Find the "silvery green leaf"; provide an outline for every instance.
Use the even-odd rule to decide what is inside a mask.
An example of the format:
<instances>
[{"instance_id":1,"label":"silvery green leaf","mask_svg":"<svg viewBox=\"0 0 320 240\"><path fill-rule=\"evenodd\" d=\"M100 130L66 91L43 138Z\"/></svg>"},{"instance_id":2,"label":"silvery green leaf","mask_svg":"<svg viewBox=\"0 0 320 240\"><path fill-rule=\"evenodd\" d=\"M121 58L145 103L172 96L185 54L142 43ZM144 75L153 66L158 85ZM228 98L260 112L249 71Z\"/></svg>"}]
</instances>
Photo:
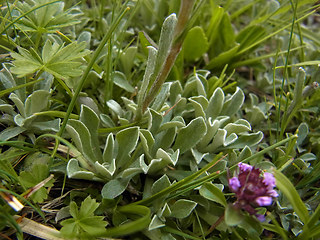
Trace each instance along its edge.
<instances>
[{"instance_id":1,"label":"silvery green leaf","mask_svg":"<svg viewBox=\"0 0 320 240\"><path fill-rule=\"evenodd\" d=\"M205 183L205 184L201 186L199 191L200 195L204 197L209 200L216 202L222 205L222 206L226 206L227 204L227 202L223 193L222 194L222 190L218 188L218 187L211 183Z\"/></svg>"},{"instance_id":2,"label":"silvery green leaf","mask_svg":"<svg viewBox=\"0 0 320 240\"><path fill-rule=\"evenodd\" d=\"M114 138L112 133L110 133L107 138L104 149L103 154L103 162L106 163L110 164L115 158L117 154L118 148L115 144Z\"/></svg>"},{"instance_id":3,"label":"silvery green leaf","mask_svg":"<svg viewBox=\"0 0 320 240\"><path fill-rule=\"evenodd\" d=\"M80 33L77 40L79 42L86 42L86 48L88 49L90 48L91 34L89 31L84 31Z\"/></svg>"},{"instance_id":4,"label":"silvery green leaf","mask_svg":"<svg viewBox=\"0 0 320 240\"><path fill-rule=\"evenodd\" d=\"M30 116L34 113L38 113L47 108L49 102L49 98L51 95L48 91L42 90L37 90L39 91L35 91L28 97L27 98L25 102L25 108L26 116Z\"/></svg>"},{"instance_id":5,"label":"silvery green leaf","mask_svg":"<svg viewBox=\"0 0 320 240\"><path fill-rule=\"evenodd\" d=\"M46 121L37 122L33 121L30 125L30 127L37 129L41 131L47 131L52 132L50 131L57 132L58 132L60 128L60 124L61 120L60 118L55 118L57 119ZM27 119L28 121L28 118Z\"/></svg>"},{"instance_id":6,"label":"silvery green leaf","mask_svg":"<svg viewBox=\"0 0 320 240\"><path fill-rule=\"evenodd\" d=\"M183 118L179 116L178 116L174 118L170 121L162 124L160 128L159 127L159 132L163 131L170 128L176 128L174 127L180 128L185 127L185 123Z\"/></svg>"},{"instance_id":7,"label":"silvery green leaf","mask_svg":"<svg viewBox=\"0 0 320 240\"><path fill-rule=\"evenodd\" d=\"M194 98L189 98L189 100L193 106L194 108L195 113L195 117L201 117L205 118L205 114L203 106L198 102L193 99Z\"/></svg>"},{"instance_id":8,"label":"silvery green leaf","mask_svg":"<svg viewBox=\"0 0 320 240\"><path fill-rule=\"evenodd\" d=\"M66 129L71 136L76 146L87 160L94 162L96 161L94 152L93 151L93 145L91 139L91 135L88 128L81 122L77 120L70 119L68 122Z\"/></svg>"},{"instance_id":9,"label":"silvery green leaf","mask_svg":"<svg viewBox=\"0 0 320 240\"><path fill-rule=\"evenodd\" d=\"M16 115L15 110L14 112L14 107L12 105L8 104L0 104L0 111L4 113L7 113L13 116Z\"/></svg>"},{"instance_id":10,"label":"silvery green leaf","mask_svg":"<svg viewBox=\"0 0 320 240\"><path fill-rule=\"evenodd\" d=\"M298 151L301 152L303 151L303 148L301 146L303 142L307 136L309 132L309 128L307 124L303 122L303 123L300 124L298 128L298 137L296 143Z\"/></svg>"},{"instance_id":11,"label":"silvery green leaf","mask_svg":"<svg viewBox=\"0 0 320 240\"><path fill-rule=\"evenodd\" d=\"M88 129L90 133L91 138L90 139L91 141L92 151L95 157L96 162L97 161L102 162L102 156L100 148L100 144L98 138L98 129L100 122L100 120L98 116L92 109L85 105L81 105L81 109L79 119Z\"/></svg>"},{"instance_id":12,"label":"silvery green leaf","mask_svg":"<svg viewBox=\"0 0 320 240\"><path fill-rule=\"evenodd\" d=\"M11 93L9 96L9 99L13 101L18 110L22 117L26 117L25 107L24 104L20 99L15 93Z\"/></svg>"},{"instance_id":13,"label":"silvery green leaf","mask_svg":"<svg viewBox=\"0 0 320 240\"><path fill-rule=\"evenodd\" d=\"M208 106L206 110L206 114L207 118L211 118L214 119L218 116L219 116L221 111L222 111L223 106L225 97L223 90L221 88L217 88L214 92L209 101Z\"/></svg>"},{"instance_id":14,"label":"silvery green leaf","mask_svg":"<svg viewBox=\"0 0 320 240\"><path fill-rule=\"evenodd\" d=\"M199 117L194 119L185 127L181 128L178 134L177 135L173 149L180 149L181 154L195 146L202 138L206 133L207 132L207 128L204 119L201 117Z\"/></svg>"},{"instance_id":15,"label":"silvery green leaf","mask_svg":"<svg viewBox=\"0 0 320 240\"><path fill-rule=\"evenodd\" d=\"M21 133L25 131L26 129L22 127L11 127L4 129L0 134L0 141L6 141L12 138L17 136Z\"/></svg>"},{"instance_id":16,"label":"silvery green leaf","mask_svg":"<svg viewBox=\"0 0 320 240\"><path fill-rule=\"evenodd\" d=\"M149 54L147 62L147 66L144 74L143 79L140 90L138 94L138 105L141 106L145 98L150 81L152 74L154 73L155 63L158 51L153 47L149 46L148 48L149 50Z\"/></svg>"},{"instance_id":17,"label":"silvery green leaf","mask_svg":"<svg viewBox=\"0 0 320 240\"><path fill-rule=\"evenodd\" d=\"M160 218L156 215L155 214L151 221L148 227L148 229L149 231L157 229L165 226L165 225Z\"/></svg>"},{"instance_id":18,"label":"silvery green leaf","mask_svg":"<svg viewBox=\"0 0 320 240\"><path fill-rule=\"evenodd\" d=\"M135 46L131 46L126 49L124 50L126 51L121 52L120 57L120 61L122 68L124 72L127 76L130 76L131 71L134 64L134 62L137 52L137 47Z\"/></svg>"},{"instance_id":19,"label":"silvery green leaf","mask_svg":"<svg viewBox=\"0 0 320 240\"><path fill-rule=\"evenodd\" d=\"M69 178L79 179L92 180L94 177L94 173L87 171L83 170L85 169L80 168L79 164L77 159L73 158L71 159L70 159L67 165L67 173Z\"/></svg>"},{"instance_id":20,"label":"silvery green leaf","mask_svg":"<svg viewBox=\"0 0 320 240\"><path fill-rule=\"evenodd\" d=\"M181 97L181 95L183 91L180 81L176 81L172 82L170 89L170 93L169 97L171 105L172 104L176 104Z\"/></svg>"},{"instance_id":21,"label":"silvery green leaf","mask_svg":"<svg viewBox=\"0 0 320 240\"><path fill-rule=\"evenodd\" d=\"M119 131L116 135L116 139L118 146L118 150L119 148L118 154L116 158L116 163L119 169L119 167L120 167L128 161L130 157L130 154L134 151L138 141L139 135L139 128L137 127L132 127Z\"/></svg>"},{"instance_id":22,"label":"silvery green leaf","mask_svg":"<svg viewBox=\"0 0 320 240\"><path fill-rule=\"evenodd\" d=\"M134 177L136 175L143 172L143 170L139 167L131 167L127 168L122 172L121 173L119 176L124 179L130 179Z\"/></svg>"},{"instance_id":23,"label":"silvery green leaf","mask_svg":"<svg viewBox=\"0 0 320 240\"><path fill-rule=\"evenodd\" d=\"M170 216L172 217L179 218L183 218L188 217L197 205L197 203L193 201L185 199L178 199L171 207L171 211L172 211Z\"/></svg>"},{"instance_id":24,"label":"silvery green leaf","mask_svg":"<svg viewBox=\"0 0 320 240\"><path fill-rule=\"evenodd\" d=\"M247 145L249 146L253 146L259 143L263 138L263 133L260 131L256 133L244 134L239 136L237 140L233 143L227 146L226 148L243 148Z\"/></svg>"},{"instance_id":25,"label":"silvery green leaf","mask_svg":"<svg viewBox=\"0 0 320 240\"><path fill-rule=\"evenodd\" d=\"M102 197L106 199L113 199L115 198L124 192L129 182L129 179L125 179L119 178L121 179L116 178L118 179L114 179L105 184L101 192Z\"/></svg>"},{"instance_id":26,"label":"silvery green leaf","mask_svg":"<svg viewBox=\"0 0 320 240\"><path fill-rule=\"evenodd\" d=\"M230 98L226 100L221 111L220 115L231 116L235 114L235 113L239 111L244 101L244 99L245 97L243 92L238 86L235 92Z\"/></svg>"},{"instance_id":27,"label":"silvery green leaf","mask_svg":"<svg viewBox=\"0 0 320 240\"><path fill-rule=\"evenodd\" d=\"M171 163L171 160L168 161L168 159L156 158L158 159L152 159L149 165L144 164L146 163L141 162L141 158L140 160L141 168L144 170L145 174L149 174L153 175L160 172L169 164Z\"/></svg>"},{"instance_id":28,"label":"silvery green leaf","mask_svg":"<svg viewBox=\"0 0 320 240\"><path fill-rule=\"evenodd\" d=\"M228 133L228 135L232 133L238 134L244 132L251 131L251 126L249 122L243 119L239 119L233 123L231 123L227 124L224 128Z\"/></svg>"},{"instance_id":29,"label":"silvery green leaf","mask_svg":"<svg viewBox=\"0 0 320 240\"><path fill-rule=\"evenodd\" d=\"M202 78L204 77L196 73L190 78L189 78L184 87L183 96L186 96L184 97L199 95L206 96L206 87L207 89L206 79L204 79ZM203 80L204 81L201 81L201 77Z\"/></svg>"},{"instance_id":30,"label":"silvery green leaf","mask_svg":"<svg viewBox=\"0 0 320 240\"><path fill-rule=\"evenodd\" d=\"M171 84L170 82L167 82L163 84L160 91L157 95L151 107L153 109L157 111L159 111L168 97L170 92L169 92Z\"/></svg>"},{"instance_id":31,"label":"silvery green leaf","mask_svg":"<svg viewBox=\"0 0 320 240\"><path fill-rule=\"evenodd\" d=\"M197 164L199 164L203 158L207 155L209 154L207 153L202 153L198 151L195 149L191 148L191 150L192 154L195 159Z\"/></svg>"},{"instance_id":32,"label":"silvery green leaf","mask_svg":"<svg viewBox=\"0 0 320 240\"><path fill-rule=\"evenodd\" d=\"M158 215L160 219L166 220L165 219L165 218L170 216L171 214L171 210L168 204L166 203L165 203Z\"/></svg>"},{"instance_id":33,"label":"silvery green leaf","mask_svg":"<svg viewBox=\"0 0 320 240\"><path fill-rule=\"evenodd\" d=\"M94 111L97 115L100 113L98 106L94 100L90 97L86 96L79 96L78 98L78 102L80 106L83 105L87 106L89 108Z\"/></svg>"},{"instance_id":34,"label":"silvery green leaf","mask_svg":"<svg viewBox=\"0 0 320 240\"><path fill-rule=\"evenodd\" d=\"M162 122L163 118L163 116L159 113L158 112L153 110L154 109L149 109L150 115L151 124L149 124L148 128L150 131L150 132L154 134L157 133Z\"/></svg>"},{"instance_id":35,"label":"silvery green leaf","mask_svg":"<svg viewBox=\"0 0 320 240\"><path fill-rule=\"evenodd\" d=\"M16 124L20 127L23 127L24 126L25 118L23 117L19 114L18 114L14 116L14 120L15 124Z\"/></svg>"},{"instance_id":36,"label":"silvery green leaf","mask_svg":"<svg viewBox=\"0 0 320 240\"><path fill-rule=\"evenodd\" d=\"M126 77L122 72L116 71L114 73L113 71L111 78L112 76L113 83L119 87L127 91L128 92L133 93L135 90L133 86L129 83Z\"/></svg>"},{"instance_id":37,"label":"silvery green leaf","mask_svg":"<svg viewBox=\"0 0 320 240\"><path fill-rule=\"evenodd\" d=\"M166 149L168 149L173 143L175 139L176 133L177 132L176 128L170 128L161 132L155 136L155 142L154 146L152 150L152 153L156 152L159 148Z\"/></svg>"},{"instance_id":38,"label":"silvery green leaf","mask_svg":"<svg viewBox=\"0 0 320 240\"><path fill-rule=\"evenodd\" d=\"M240 162L248 157L250 157L252 154L252 152L249 146L245 146L242 150L238 156L237 161Z\"/></svg>"},{"instance_id":39,"label":"silvery green leaf","mask_svg":"<svg viewBox=\"0 0 320 240\"><path fill-rule=\"evenodd\" d=\"M42 78L43 80L34 84L33 89L33 91L42 90L48 91L49 92L53 83L54 79L53 75L46 72L43 72L40 76L39 78L41 79Z\"/></svg>"},{"instance_id":40,"label":"silvery green leaf","mask_svg":"<svg viewBox=\"0 0 320 240\"><path fill-rule=\"evenodd\" d=\"M144 151L147 155L148 152L150 155L150 150L151 150L155 142L155 140L153 136L150 131L144 129L140 129L139 134Z\"/></svg>"},{"instance_id":41,"label":"silvery green leaf","mask_svg":"<svg viewBox=\"0 0 320 240\"><path fill-rule=\"evenodd\" d=\"M238 136L234 133L232 133L228 136L227 136L223 144L223 146L227 146L233 143L234 142L238 139Z\"/></svg>"},{"instance_id":42,"label":"silvery green leaf","mask_svg":"<svg viewBox=\"0 0 320 240\"><path fill-rule=\"evenodd\" d=\"M116 116L120 117L124 116L124 111L121 107L117 102L113 100L109 100L108 102L107 100L107 105L110 109L110 110L114 112Z\"/></svg>"},{"instance_id":43,"label":"silvery green leaf","mask_svg":"<svg viewBox=\"0 0 320 240\"><path fill-rule=\"evenodd\" d=\"M167 57L171 48L173 40L175 36L174 32L177 21L177 19L176 14L171 14L171 15L167 17L164 21L162 26L160 35L158 52L155 64L155 66L154 73L156 77L161 70L163 65L164 64Z\"/></svg>"},{"instance_id":44,"label":"silvery green leaf","mask_svg":"<svg viewBox=\"0 0 320 240\"><path fill-rule=\"evenodd\" d=\"M110 115L104 114L100 114L100 119L103 125L104 123L105 127L112 128L116 126L115 124L109 116Z\"/></svg>"},{"instance_id":45,"label":"silvery green leaf","mask_svg":"<svg viewBox=\"0 0 320 240\"><path fill-rule=\"evenodd\" d=\"M95 168L97 172L97 174L99 174L104 177L111 179L114 174L116 170L115 158L114 160L113 158L110 165L106 163L100 164L97 160L95 163Z\"/></svg>"},{"instance_id":46,"label":"silvery green leaf","mask_svg":"<svg viewBox=\"0 0 320 240\"><path fill-rule=\"evenodd\" d=\"M134 101L122 96L121 99L122 99L124 103L126 108L131 111L134 112L136 112L137 108L137 105Z\"/></svg>"},{"instance_id":47,"label":"silvery green leaf","mask_svg":"<svg viewBox=\"0 0 320 240\"><path fill-rule=\"evenodd\" d=\"M212 121L212 119L210 116L208 120L207 118L207 132L203 138L201 140L198 145L199 148L202 149L208 145L211 141L214 136L217 132L219 128L220 124L220 122L221 121L217 120Z\"/></svg>"},{"instance_id":48,"label":"silvery green leaf","mask_svg":"<svg viewBox=\"0 0 320 240\"><path fill-rule=\"evenodd\" d=\"M224 145L227 134L227 131L223 129L218 129L218 130L213 139L212 138L212 142L206 147L204 149L205 152L212 152L218 148L219 147Z\"/></svg>"},{"instance_id":49,"label":"silvery green leaf","mask_svg":"<svg viewBox=\"0 0 320 240\"><path fill-rule=\"evenodd\" d=\"M155 184L152 185L151 192L153 194L155 194L168 187L172 184L171 183L167 175L165 173L163 176L153 183Z\"/></svg>"}]
</instances>

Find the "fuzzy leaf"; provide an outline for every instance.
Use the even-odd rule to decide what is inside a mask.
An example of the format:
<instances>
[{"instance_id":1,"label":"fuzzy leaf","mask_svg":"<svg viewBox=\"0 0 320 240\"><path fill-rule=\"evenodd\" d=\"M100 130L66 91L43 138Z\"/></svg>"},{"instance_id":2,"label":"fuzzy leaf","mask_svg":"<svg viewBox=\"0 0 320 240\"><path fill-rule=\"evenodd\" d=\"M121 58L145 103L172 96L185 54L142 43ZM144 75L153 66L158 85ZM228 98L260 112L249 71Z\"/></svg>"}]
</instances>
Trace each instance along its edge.
<instances>
[{"instance_id":1,"label":"fuzzy leaf","mask_svg":"<svg viewBox=\"0 0 320 240\"><path fill-rule=\"evenodd\" d=\"M171 217L182 218L188 217L197 205L197 203L193 201L184 199L179 199L181 200L176 201L171 208Z\"/></svg>"},{"instance_id":2,"label":"fuzzy leaf","mask_svg":"<svg viewBox=\"0 0 320 240\"><path fill-rule=\"evenodd\" d=\"M130 84L126 78L126 76L122 73L117 71L112 74L112 79L114 83L114 84L123 89L127 91L128 92L133 93L135 91L134 87Z\"/></svg>"},{"instance_id":3,"label":"fuzzy leaf","mask_svg":"<svg viewBox=\"0 0 320 240\"><path fill-rule=\"evenodd\" d=\"M226 200L221 190L213 184L209 183L204 183L206 184L202 185L199 191L200 195L210 200L218 203L224 206L228 205L227 204Z\"/></svg>"},{"instance_id":4,"label":"fuzzy leaf","mask_svg":"<svg viewBox=\"0 0 320 240\"><path fill-rule=\"evenodd\" d=\"M199 118L194 119L185 127L181 128L177 136L173 149L180 149L181 154L195 146L202 138L206 133L207 132L207 128L204 119L201 117L197 117Z\"/></svg>"},{"instance_id":5,"label":"fuzzy leaf","mask_svg":"<svg viewBox=\"0 0 320 240\"><path fill-rule=\"evenodd\" d=\"M105 184L101 192L102 197L108 199L113 199L118 196L125 191L126 188L129 182L129 179L125 179L121 178L122 179L114 179Z\"/></svg>"},{"instance_id":6,"label":"fuzzy leaf","mask_svg":"<svg viewBox=\"0 0 320 240\"><path fill-rule=\"evenodd\" d=\"M223 108L220 114L220 115L231 116L235 114L239 110L243 103L245 97L243 92L238 86L234 94L224 103Z\"/></svg>"},{"instance_id":7,"label":"fuzzy leaf","mask_svg":"<svg viewBox=\"0 0 320 240\"><path fill-rule=\"evenodd\" d=\"M122 150L118 152L118 154L116 160L117 166L120 167L130 158L130 154L134 151L139 137L139 128L137 127L130 127L132 128L127 128L123 130L118 132L116 136L116 140L118 144L118 148Z\"/></svg>"}]
</instances>

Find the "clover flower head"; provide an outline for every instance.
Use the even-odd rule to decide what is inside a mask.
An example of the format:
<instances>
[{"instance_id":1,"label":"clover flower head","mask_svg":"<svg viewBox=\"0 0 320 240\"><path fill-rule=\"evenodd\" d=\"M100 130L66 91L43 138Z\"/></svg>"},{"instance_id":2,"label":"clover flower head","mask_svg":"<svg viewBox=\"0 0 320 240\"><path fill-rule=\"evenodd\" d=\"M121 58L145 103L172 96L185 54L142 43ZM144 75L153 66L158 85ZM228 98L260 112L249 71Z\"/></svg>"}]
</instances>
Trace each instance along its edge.
<instances>
[{"instance_id":1,"label":"clover flower head","mask_svg":"<svg viewBox=\"0 0 320 240\"><path fill-rule=\"evenodd\" d=\"M239 170L238 175L229 179L229 186L230 190L236 194L237 199L234 205L239 208L248 212L249 214L254 215L261 221L264 221L264 216L257 213L256 207L267 206L271 205L274 198L278 196L278 193L274 189L275 185L275 179L272 173L264 172L260 169L244 163L238 163Z\"/></svg>"}]
</instances>

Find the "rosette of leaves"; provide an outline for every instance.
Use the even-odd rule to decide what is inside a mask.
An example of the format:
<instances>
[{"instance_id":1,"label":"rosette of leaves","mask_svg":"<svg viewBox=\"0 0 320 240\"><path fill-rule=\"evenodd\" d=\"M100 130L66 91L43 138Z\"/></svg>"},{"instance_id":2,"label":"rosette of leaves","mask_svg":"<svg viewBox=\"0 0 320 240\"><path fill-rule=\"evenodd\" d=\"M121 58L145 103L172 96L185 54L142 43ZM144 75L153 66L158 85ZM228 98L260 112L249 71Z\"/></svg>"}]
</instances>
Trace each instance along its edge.
<instances>
[{"instance_id":1,"label":"rosette of leaves","mask_svg":"<svg viewBox=\"0 0 320 240\"><path fill-rule=\"evenodd\" d=\"M9 90L13 90L9 96L10 101L0 100L0 110L3 114L1 121L6 127L0 134L1 141L5 141L15 137L23 133L28 134L31 139L35 140L34 133L55 132L59 131L60 119L52 119L51 117L38 115L38 113L50 109L50 100L51 92L50 90L53 79L52 75L48 74L43 74L40 76L41 82L37 81L33 81L33 93L27 96L26 86L31 84L25 82L25 79L19 79L14 77L10 72L10 66L6 64L3 64L3 68L0 74L0 81L4 90L0 91L5 94Z\"/></svg>"}]
</instances>

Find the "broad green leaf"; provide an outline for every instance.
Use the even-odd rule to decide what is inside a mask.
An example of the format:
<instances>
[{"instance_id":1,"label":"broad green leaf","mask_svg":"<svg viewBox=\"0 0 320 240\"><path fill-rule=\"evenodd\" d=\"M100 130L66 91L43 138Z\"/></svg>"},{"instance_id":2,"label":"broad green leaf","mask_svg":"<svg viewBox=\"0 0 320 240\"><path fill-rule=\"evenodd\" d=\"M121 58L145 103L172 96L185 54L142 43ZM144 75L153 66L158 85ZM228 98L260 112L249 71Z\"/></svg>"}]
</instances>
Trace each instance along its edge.
<instances>
[{"instance_id":1,"label":"broad green leaf","mask_svg":"<svg viewBox=\"0 0 320 240\"><path fill-rule=\"evenodd\" d=\"M227 204L227 202L221 190L213 184L211 183L204 183L206 184L202 185L199 191L200 195L210 200L218 203L224 206L228 205Z\"/></svg>"},{"instance_id":2,"label":"broad green leaf","mask_svg":"<svg viewBox=\"0 0 320 240\"><path fill-rule=\"evenodd\" d=\"M48 107L49 103L49 97L51 96L50 92L43 90L37 90L39 91L35 91L26 99L25 104L25 109L26 115L27 117L32 115L32 114L40 112Z\"/></svg>"},{"instance_id":3,"label":"broad green leaf","mask_svg":"<svg viewBox=\"0 0 320 240\"><path fill-rule=\"evenodd\" d=\"M4 129L0 134L0 141L6 141L12 138L17 136L21 133L25 131L26 129L22 127L11 127Z\"/></svg>"},{"instance_id":4,"label":"broad green leaf","mask_svg":"<svg viewBox=\"0 0 320 240\"><path fill-rule=\"evenodd\" d=\"M117 178L118 179L114 179L105 184L101 192L102 197L108 199L113 199L115 198L124 192L127 187L128 183L129 183L129 179Z\"/></svg>"},{"instance_id":5,"label":"broad green leaf","mask_svg":"<svg viewBox=\"0 0 320 240\"><path fill-rule=\"evenodd\" d=\"M148 228L149 231L160 228L165 226L165 225L157 215L154 215L154 216L151 221Z\"/></svg>"},{"instance_id":6,"label":"broad green leaf","mask_svg":"<svg viewBox=\"0 0 320 240\"><path fill-rule=\"evenodd\" d=\"M88 129L90 133L91 139L92 152L93 152L96 161L102 162L102 156L100 148L100 144L98 138L98 129L100 122L100 120L98 116L92 109L87 106L83 105L81 105L81 109L79 119Z\"/></svg>"},{"instance_id":7,"label":"broad green leaf","mask_svg":"<svg viewBox=\"0 0 320 240\"><path fill-rule=\"evenodd\" d=\"M81 122L77 120L70 119L66 128L68 132L71 136L76 146L86 159L92 162L94 162L97 160L95 155L94 152L93 152L95 148L93 146L94 144L91 139L91 135L88 128ZM100 151L98 148L96 151Z\"/></svg>"},{"instance_id":8,"label":"broad green leaf","mask_svg":"<svg viewBox=\"0 0 320 240\"><path fill-rule=\"evenodd\" d=\"M176 138L175 143L173 147L173 149L180 149L181 154L195 146L202 138L206 133L207 132L207 128L204 119L201 117L197 117L199 118L194 119L185 127L181 128Z\"/></svg>"},{"instance_id":9,"label":"broad green leaf","mask_svg":"<svg viewBox=\"0 0 320 240\"><path fill-rule=\"evenodd\" d=\"M67 46L59 45L55 42L53 43L49 40L47 40L43 48L41 57L32 49L29 51L18 46L19 53L11 53L12 57L16 60L13 61L14 67L11 68L12 73L17 74L20 78L36 72L37 71L42 70L52 74L53 75L58 78L64 79L68 79L70 77L75 77L81 75L82 72L80 68L81 64L80 59L85 56L89 54L89 50L85 50L86 43L84 42L79 43L75 42L71 43Z\"/></svg>"},{"instance_id":10,"label":"broad green leaf","mask_svg":"<svg viewBox=\"0 0 320 240\"><path fill-rule=\"evenodd\" d=\"M184 57L188 60L195 60L201 57L207 51L209 46L207 38L201 26L196 26L189 30L183 44Z\"/></svg>"},{"instance_id":11,"label":"broad green leaf","mask_svg":"<svg viewBox=\"0 0 320 240\"><path fill-rule=\"evenodd\" d=\"M239 224L243 221L243 217L244 217L240 211L240 210L231 205L227 205L225 209L225 221L228 226L235 226Z\"/></svg>"},{"instance_id":12,"label":"broad green leaf","mask_svg":"<svg viewBox=\"0 0 320 240\"><path fill-rule=\"evenodd\" d=\"M220 115L231 116L238 112L242 105L245 97L243 92L238 86L234 94L227 100L225 102L223 106L223 108L220 114Z\"/></svg>"},{"instance_id":13,"label":"broad green leaf","mask_svg":"<svg viewBox=\"0 0 320 240\"><path fill-rule=\"evenodd\" d=\"M171 183L167 175L164 174L163 176L156 181L154 183L152 186L151 190L152 194L155 194L168 187L172 184Z\"/></svg>"},{"instance_id":14,"label":"broad green leaf","mask_svg":"<svg viewBox=\"0 0 320 240\"><path fill-rule=\"evenodd\" d=\"M119 169L119 167L120 167L128 161L130 157L130 154L134 151L138 141L139 135L139 128L137 127L130 127L118 132L116 135L116 139L118 146L119 151L116 159L116 163Z\"/></svg>"},{"instance_id":15,"label":"broad green leaf","mask_svg":"<svg viewBox=\"0 0 320 240\"><path fill-rule=\"evenodd\" d=\"M248 145L249 146L253 146L257 144L262 140L264 135L262 135L264 134L260 131L256 133L252 133L240 135L236 141L225 147L228 148L243 148Z\"/></svg>"},{"instance_id":16,"label":"broad green leaf","mask_svg":"<svg viewBox=\"0 0 320 240\"><path fill-rule=\"evenodd\" d=\"M115 146L114 138L112 133L110 133L107 138L104 149L103 154L103 162L106 163L110 163L115 159L118 150L116 144Z\"/></svg>"},{"instance_id":17,"label":"broad green leaf","mask_svg":"<svg viewBox=\"0 0 320 240\"><path fill-rule=\"evenodd\" d=\"M68 161L68 162L66 170L69 178L78 179L92 180L94 177L94 173L92 172L90 172L82 168L80 168L78 160L74 158L73 158Z\"/></svg>"},{"instance_id":18,"label":"broad green leaf","mask_svg":"<svg viewBox=\"0 0 320 240\"><path fill-rule=\"evenodd\" d=\"M209 118L211 117L212 119L213 120L220 115L220 113L223 107L224 101L225 96L223 91L221 88L217 88L214 92L209 101L208 106L205 111L206 111L206 117Z\"/></svg>"},{"instance_id":19,"label":"broad green leaf","mask_svg":"<svg viewBox=\"0 0 320 240\"><path fill-rule=\"evenodd\" d=\"M188 217L197 205L197 203L193 201L185 199L180 199L174 203L171 207L171 211L172 211L170 216L172 217L179 218L183 218Z\"/></svg>"},{"instance_id":20,"label":"broad green leaf","mask_svg":"<svg viewBox=\"0 0 320 240\"><path fill-rule=\"evenodd\" d=\"M114 84L123 89L127 91L128 92L133 93L135 90L133 86L129 83L125 75L121 72L115 71L116 72L112 73L112 79Z\"/></svg>"},{"instance_id":21,"label":"broad green leaf","mask_svg":"<svg viewBox=\"0 0 320 240\"><path fill-rule=\"evenodd\" d=\"M278 170L274 170L274 175L276 180L276 184L279 189L286 197L290 202L293 208L304 224L308 223L309 217L308 211L304 203L300 197L297 191L289 179L283 174L279 171Z\"/></svg>"}]
</instances>

